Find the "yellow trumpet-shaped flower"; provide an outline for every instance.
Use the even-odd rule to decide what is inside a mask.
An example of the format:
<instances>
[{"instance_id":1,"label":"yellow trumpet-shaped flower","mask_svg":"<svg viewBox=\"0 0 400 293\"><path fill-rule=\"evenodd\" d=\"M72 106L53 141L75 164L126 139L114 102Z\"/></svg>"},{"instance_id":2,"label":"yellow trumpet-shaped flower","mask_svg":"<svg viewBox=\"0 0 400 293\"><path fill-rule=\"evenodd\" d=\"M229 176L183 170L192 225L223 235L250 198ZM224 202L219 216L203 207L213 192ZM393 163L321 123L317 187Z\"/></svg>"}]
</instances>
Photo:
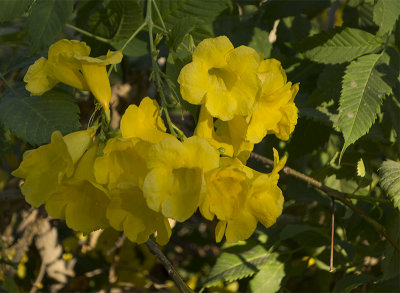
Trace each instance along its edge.
<instances>
[{"instance_id":1,"label":"yellow trumpet-shaped flower","mask_svg":"<svg viewBox=\"0 0 400 293\"><path fill-rule=\"evenodd\" d=\"M260 98L252 114L247 131L246 139L251 142L256 143L260 142L267 134L274 133L279 139L288 140L290 134L294 129L297 122L297 108L294 103L294 99L299 89L299 84L292 85L292 82L287 82L287 78L285 73L281 66L280 62L275 59L267 59L262 61L258 69L258 75L262 82L262 89Z\"/></svg>"},{"instance_id":2,"label":"yellow trumpet-shaped flower","mask_svg":"<svg viewBox=\"0 0 400 293\"><path fill-rule=\"evenodd\" d=\"M119 138L111 138L107 143L103 150L103 155L97 158L94 164L94 172L97 182L104 185L107 185L110 190L117 187L120 183L128 183L135 184L141 187L148 170L145 158L150 145L151 144L136 138L127 139Z\"/></svg>"},{"instance_id":3,"label":"yellow trumpet-shaped flower","mask_svg":"<svg viewBox=\"0 0 400 293\"><path fill-rule=\"evenodd\" d=\"M27 83L26 88L33 95L40 95L54 87L59 82L61 82L81 90L90 90L105 110L108 120L109 118L109 103L111 96L111 90L106 69L106 65L120 63L122 59L122 52L118 51L114 52L109 51L106 56L101 56L97 58L89 57L90 49L85 42L81 42L74 40L67 40L63 39L49 47L48 60L42 57L35 62L28 70L24 78Z\"/></svg>"},{"instance_id":4,"label":"yellow trumpet-shaped flower","mask_svg":"<svg viewBox=\"0 0 400 293\"><path fill-rule=\"evenodd\" d=\"M207 189L207 194L200 207L200 211L205 218L212 220L214 216L219 220L215 232L217 242L221 241L224 235L228 242L234 242L246 239L251 236L257 226L257 222L261 222L265 227L269 227L275 223L278 216L282 213L283 203L283 198L281 190L277 185L279 177L278 173L285 163L285 159L280 161L276 150L274 148L274 170L269 174L263 174L243 165L238 159L233 158L221 158L221 166L206 173L205 177Z\"/></svg>"},{"instance_id":5,"label":"yellow trumpet-shaped flower","mask_svg":"<svg viewBox=\"0 0 400 293\"><path fill-rule=\"evenodd\" d=\"M108 120L110 119L109 103L111 98L111 89L106 68L107 65L113 64L117 64L121 62L123 56L121 51L117 51L113 52L109 51L106 56L101 56L96 58L85 56L75 56L75 59L79 60L80 62L82 72L90 90L94 96L104 109Z\"/></svg>"},{"instance_id":6,"label":"yellow trumpet-shaped flower","mask_svg":"<svg viewBox=\"0 0 400 293\"><path fill-rule=\"evenodd\" d=\"M121 119L121 126L120 126L123 138L139 138L152 143L158 143L163 139L168 137L172 137L172 135L166 133L166 128L162 119L160 115L160 108L156 100L153 100L146 96L141 102L139 106L134 105L130 105L125 112Z\"/></svg>"},{"instance_id":7,"label":"yellow trumpet-shaped flower","mask_svg":"<svg viewBox=\"0 0 400 293\"><path fill-rule=\"evenodd\" d=\"M29 150L24 153L23 160L17 170L13 171L14 176L25 179L23 184L20 189L24 195L27 202L33 206L37 207L46 202L50 195L55 192L57 188L64 178L71 177L74 171L74 164L78 161L89 146L94 132L92 128L88 130L75 132L64 136L58 131L53 132L50 144L44 145L34 150Z\"/></svg>"},{"instance_id":8,"label":"yellow trumpet-shaped flower","mask_svg":"<svg viewBox=\"0 0 400 293\"><path fill-rule=\"evenodd\" d=\"M249 47L241 46L235 49L226 36L221 36L216 38L206 39L199 43L193 55L192 62L184 66L181 71L178 80L180 87L182 98L192 104L204 104L210 114L224 121L230 120L236 115L248 116L252 112L254 105L258 98L261 87L260 81L257 75L257 69L261 61L261 57L256 51Z\"/></svg>"},{"instance_id":9,"label":"yellow trumpet-shaped flower","mask_svg":"<svg viewBox=\"0 0 400 293\"><path fill-rule=\"evenodd\" d=\"M65 219L67 226L74 230L86 233L107 227L108 223L106 216L106 209L109 203L109 198L106 190L100 185L95 182L95 178L93 172L93 165L98 153L98 143L95 144L89 148L79 161L76 167L73 177L65 181L57 187L56 193L51 194L45 205L46 210L49 215L56 218Z\"/></svg>"},{"instance_id":10,"label":"yellow trumpet-shaped flower","mask_svg":"<svg viewBox=\"0 0 400 293\"><path fill-rule=\"evenodd\" d=\"M111 226L117 230L123 231L129 240L138 243L142 243L146 242L151 234L157 231L157 242L163 245L167 243L171 234L171 229L168 220L162 213L154 211L147 206L146 201L140 188L132 184L127 186L127 188L120 188L112 190L110 194L111 200L107 210L107 217Z\"/></svg>"},{"instance_id":11,"label":"yellow trumpet-shaped flower","mask_svg":"<svg viewBox=\"0 0 400 293\"><path fill-rule=\"evenodd\" d=\"M159 143L152 146L149 150L146 160L150 172L146 175L143 186L143 193L149 207L155 211L161 211L164 216L176 219L178 221L183 221L189 218L197 209L202 199L201 197L203 188L203 173L218 166L219 154L205 139L194 136L184 141L183 143L175 138L166 138Z\"/></svg>"}]
</instances>

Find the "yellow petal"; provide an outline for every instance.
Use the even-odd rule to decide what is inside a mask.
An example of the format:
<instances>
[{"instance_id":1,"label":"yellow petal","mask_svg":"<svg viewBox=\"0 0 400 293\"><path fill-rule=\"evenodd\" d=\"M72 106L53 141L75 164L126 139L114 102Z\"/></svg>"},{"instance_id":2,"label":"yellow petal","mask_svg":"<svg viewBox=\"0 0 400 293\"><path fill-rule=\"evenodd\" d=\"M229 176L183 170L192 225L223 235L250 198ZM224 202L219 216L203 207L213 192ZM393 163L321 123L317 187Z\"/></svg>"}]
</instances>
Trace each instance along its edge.
<instances>
[{"instance_id":1,"label":"yellow petal","mask_svg":"<svg viewBox=\"0 0 400 293\"><path fill-rule=\"evenodd\" d=\"M82 72L86 82L87 82L89 89L100 104L103 108L109 120L110 111L109 108L109 104L111 97L111 89L106 68L106 65L99 65L96 63L90 63L82 62Z\"/></svg>"},{"instance_id":2,"label":"yellow petal","mask_svg":"<svg viewBox=\"0 0 400 293\"><path fill-rule=\"evenodd\" d=\"M74 230L88 233L98 229L104 228L108 226L108 222L106 218L106 209L109 203L109 199L104 189L97 186L88 181L77 180L73 180L58 187L57 191L53 193L46 203L45 208L50 216L63 219L65 218L67 226Z\"/></svg>"},{"instance_id":3,"label":"yellow petal","mask_svg":"<svg viewBox=\"0 0 400 293\"><path fill-rule=\"evenodd\" d=\"M216 226L215 231L215 235L216 241L217 243L221 242L222 239L225 233L226 228L227 224L227 222L225 221L219 221Z\"/></svg>"},{"instance_id":4,"label":"yellow petal","mask_svg":"<svg viewBox=\"0 0 400 293\"><path fill-rule=\"evenodd\" d=\"M193 55L193 62L201 62L205 63L208 68L218 68L222 67L226 65L226 57L229 52L234 49L232 44L229 39L225 36L220 36L218 37L205 39L198 44L196 49Z\"/></svg>"},{"instance_id":5,"label":"yellow petal","mask_svg":"<svg viewBox=\"0 0 400 293\"><path fill-rule=\"evenodd\" d=\"M183 222L193 215L199 205L202 180L202 170L199 168L178 168L171 170L164 168L155 168L146 177L143 186L143 192L149 207L156 211L161 211L164 216Z\"/></svg>"},{"instance_id":6,"label":"yellow petal","mask_svg":"<svg viewBox=\"0 0 400 293\"><path fill-rule=\"evenodd\" d=\"M244 208L232 219L227 222L227 227L225 233L225 235L227 242L231 243L235 242L249 238L257 227L257 220L251 213L251 212Z\"/></svg>"},{"instance_id":7,"label":"yellow petal","mask_svg":"<svg viewBox=\"0 0 400 293\"><path fill-rule=\"evenodd\" d=\"M157 242L163 245L167 243L171 234L171 230L167 219L162 214L149 209L144 198L141 190L136 186L132 186L127 189L116 189L111 192L111 201L107 209L107 217L112 227L118 230L123 231L129 240L139 243L143 243L148 240L149 236L156 232L157 232Z\"/></svg>"},{"instance_id":8,"label":"yellow petal","mask_svg":"<svg viewBox=\"0 0 400 293\"><path fill-rule=\"evenodd\" d=\"M51 74L54 78L61 82L81 90L90 90L80 70L80 62L73 57L78 56L88 56L90 53L90 47L87 46L85 42L81 42L74 40L64 40L59 41L51 46L50 46L48 55Z\"/></svg>"},{"instance_id":9,"label":"yellow petal","mask_svg":"<svg viewBox=\"0 0 400 293\"><path fill-rule=\"evenodd\" d=\"M172 136L166 133L165 134L166 128L162 119L160 115L160 109L157 101L153 100L146 96L141 102L139 106L134 105L130 105L125 112L121 119L121 130L123 138L129 138L134 137L138 138L154 143L158 143L163 139Z\"/></svg>"},{"instance_id":10,"label":"yellow petal","mask_svg":"<svg viewBox=\"0 0 400 293\"><path fill-rule=\"evenodd\" d=\"M73 162L61 133L58 131L54 131L51 138L51 143L40 147L35 150L30 151L26 154L18 169L11 173L15 176L25 179L24 183L21 188L21 191L24 195L27 202L33 206L37 207L46 202L50 195L55 192L64 177L70 177L74 170Z\"/></svg>"},{"instance_id":11,"label":"yellow petal","mask_svg":"<svg viewBox=\"0 0 400 293\"><path fill-rule=\"evenodd\" d=\"M29 67L27 72L23 80L27 83L26 88L27 92L28 91L33 95L41 95L47 91L51 89L56 85L58 81L54 78L53 78L49 72L49 67L47 59L43 57L37 60L34 64Z\"/></svg>"},{"instance_id":12,"label":"yellow petal","mask_svg":"<svg viewBox=\"0 0 400 293\"><path fill-rule=\"evenodd\" d=\"M144 178L148 171L145 158L147 152L149 147L149 144L138 139L129 139L113 138L108 140L103 152L103 156L97 158L94 164L94 171L97 182L101 184L108 185L109 190L115 188L118 184L127 183L136 184L142 187Z\"/></svg>"},{"instance_id":13,"label":"yellow petal","mask_svg":"<svg viewBox=\"0 0 400 293\"><path fill-rule=\"evenodd\" d=\"M94 128L89 128L88 130L84 130L71 133L63 137L65 143L67 147L69 153L74 163L75 163L80 159L83 154L88 148L92 141L93 135L94 137L95 132Z\"/></svg>"}]
</instances>

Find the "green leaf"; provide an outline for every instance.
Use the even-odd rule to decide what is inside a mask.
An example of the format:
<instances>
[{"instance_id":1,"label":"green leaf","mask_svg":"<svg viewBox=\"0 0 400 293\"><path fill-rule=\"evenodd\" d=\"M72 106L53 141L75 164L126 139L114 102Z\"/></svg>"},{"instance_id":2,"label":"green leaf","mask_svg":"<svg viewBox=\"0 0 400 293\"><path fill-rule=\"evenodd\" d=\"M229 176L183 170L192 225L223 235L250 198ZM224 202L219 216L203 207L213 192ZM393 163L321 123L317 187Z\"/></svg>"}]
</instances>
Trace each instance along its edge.
<instances>
[{"instance_id":1,"label":"green leaf","mask_svg":"<svg viewBox=\"0 0 400 293\"><path fill-rule=\"evenodd\" d=\"M20 16L27 11L33 0L1 0L0 3L0 23L12 20L15 18Z\"/></svg>"},{"instance_id":2,"label":"green leaf","mask_svg":"<svg viewBox=\"0 0 400 293\"><path fill-rule=\"evenodd\" d=\"M314 232L325 238L329 239L326 229L322 228L315 227L307 224L287 224L283 229L281 233L280 234L280 240L284 240L295 237L297 235L306 232Z\"/></svg>"},{"instance_id":3,"label":"green leaf","mask_svg":"<svg viewBox=\"0 0 400 293\"><path fill-rule=\"evenodd\" d=\"M249 249L248 246L236 246L232 249L228 249L223 252L217 260L216 264L212 269L204 285L206 288L214 286L223 281L229 282L251 276L260 270L263 265L274 259L275 256L269 252L261 245L257 245Z\"/></svg>"},{"instance_id":4,"label":"green leaf","mask_svg":"<svg viewBox=\"0 0 400 293\"><path fill-rule=\"evenodd\" d=\"M269 36L268 32L267 32L256 27L255 29L254 27L254 33L251 40L248 45L254 49L258 52L260 52L264 54L264 58L269 58L271 54L272 46L272 45L269 41Z\"/></svg>"},{"instance_id":5,"label":"green leaf","mask_svg":"<svg viewBox=\"0 0 400 293\"><path fill-rule=\"evenodd\" d=\"M67 21L72 13L73 7L73 0L37 0L32 7L31 13L29 16L28 21L29 35L33 46L33 50L41 49L46 47L53 43L56 38L61 31L62 27Z\"/></svg>"},{"instance_id":6,"label":"green leaf","mask_svg":"<svg viewBox=\"0 0 400 293\"><path fill-rule=\"evenodd\" d=\"M135 57L139 57L148 54L149 50L148 49L148 43L145 41L136 37L127 45L123 51L123 54L126 56ZM111 44L116 50L120 50L125 44L127 40L119 40L117 41L112 41Z\"/></svg>"},{"instance_id":7,"label":"green leaf","mask_svg":"<svg viewBox=\"0 0 400 293\"><path fill-rule=\"evenodd\" d=\"M364 56L353 62L347 67L342 84L342 91L340 100L338 125L342 132L344 137L344 145L341 152L340 159L347 148L362 136L367 133L374 122L384 96L392 90L383 79L383 74L378 69L388 63L388 56L385 54L373 54Z\"/></svg>"},{"instance_id":8,"label":"green leaf","mask_svg":"<svg viewBox=\"0 0 400 293\"><path fill-rule=\"evenodd\" d=\"M142 8L140 4L139 0L114 0L110 2L109 9L114 13L118 15L118 22L116 26L116 30L112 40L116 41L122 39L127 40L143 22Z\"/></svg>"},{"instance_id":9,"label":"green leaf","mask_svg":"<svg viewBox=\"0 0 400 293\"><path fill-rule=\"evenodd\" d=\"M396 22L400 15L400 1L396 0L379 0L374 7L373 14L373 21L379 26L378 35L382 35L389 32L393 29Z\"/></svg>"},{"instance_id":10,"label":"green leaf","mask_svg":"<svg viewBox=\"0 0 400 293\"><path fill-rule=\"evenodd\" d=\"M376 279L374 277L367 275L358 275L352 274L354 275L346 275L336 283L336 285L333 290L334 293L338 292L343 293L347 293L363 284L372 282Z\"/></svg>"},{"instance_id":11,"label":"green leaf","mask_svg":"<svg viewBox=\"0 0 400 293\"><path fill-rule=\"evenodd\" d=\"M389 196L393 201L394 206L400 210L400 163L390 160L386 160L388 161L383 162L381 168L379 169L380 177L381 175L380 183L382 187L389 195Z\"/></svg>"},{"instance_id":12,"label":"green leaf","mask_svg":"<svg viewBox=\"0 0 400 293\"><path fill-rule=\"evenodd\" d=\"M158 0L156 2L163 20L167 29L173 29L176 25L180 23L183 18L190 17L199 22L193 33L197 41L199 41L207 37L211 37L213 35L212 30L213 32L212 24L216 17L224 10L229 7L231 3L230 0L204 0L200 1L196 0ZM155 23L160 24L159 20L154 16Z\"/></svg>"},{"instance_id":13,"label":"green leaf","mask_svg":"<svg viewBox=\"0 0 400 293\"><path fill-rule=\"evenodd\" d=\"M40 145L49 142L53 131L58 130L65 134L79 130L80 125L79 120L79 109L71 96L64 92L59 90L53 90L46 93L42 96L30 96L21 84L11 89L9 87L3 94L0 104L0 121L4 126L8 128L24 141L34 145Z\"/></svg>"},{"instance_id":14,"label":"green leaf","mask_svg":"<svg viewBox=\"0 0 400 293\"><path fill-rule=\"evenodd\" d=\"M183 40L186 34L190 32L195 26L195 25L200 23L200 22L197 18L188 16L181 19L176 23L173 26L170 30L167 37L167 44L170 49L175 50L176 50Z\"/></svg>"},{"instance_id":15,"label":"green leaf","mask_svg":"<svg viewBox=\"0 0 400 293\"><path fill-rule=\"evenodd\" d=\"M363 161L361 157L357 164L357 176L364 177L365 177L366 173L365 166Z\"/></svg>"},{"instance_id":16,"label":"green leaf","mask_svg":"<svg viewBox=\"0 0 400 293\"><path fill-rule=\"evenodd\" d=\"M280 262L275 259L271 259L265 264L264 264L260 270L249 283L251 293L272 293L276 292L280 289L280 285L281 281L285 275L284 264Z\"/></svg>"},{"instance_id":17,"label":"green leaf","mask_svg":"<svg viewBox=\"0 0 400 293\"><path fill-rule=\"evenodd\" d=\"M302 13L309 15L309 14L313 14L319 11L329 7L331 4L329 0L317 0L319 1L311 0L292 1L284 0L269 0L261 3L263 3L262 9L265 10L264 19L270 20L274 20L283 18L288 16L292 16L299 15Z\"/></svg>"},{"instance_id":18,"label":"green leaf","mask_svg":"<svg viewBox=\"0 0 400 293\"><path fill-rule=\"evenodd\" d=\"M383 254L385 257L382 263L382 269L383 275L381 280L387 280L397 275L399 275L400 271L400 252L395 249L389 242L386 242L385 247ZM394 217L391 220L387 228L389 234L394 236L395 241L399 243L400 237L400 217L399 213L395 213Z\"/></svg>"},{"instance_id":19,"label":"green leaf","mask_svg":"<svg viewBox=\"0 0 400 293\"><path fill-rule=\"evenodd\" d=\"M313 36L305 40L298 45L297 48L305 57L313 61L326 64L335 64L347 62L365 54L374 52L382 47L382 43L373 35L365 31L353 28L347 28L339 27Z\"/></svg>"}]
</instances>

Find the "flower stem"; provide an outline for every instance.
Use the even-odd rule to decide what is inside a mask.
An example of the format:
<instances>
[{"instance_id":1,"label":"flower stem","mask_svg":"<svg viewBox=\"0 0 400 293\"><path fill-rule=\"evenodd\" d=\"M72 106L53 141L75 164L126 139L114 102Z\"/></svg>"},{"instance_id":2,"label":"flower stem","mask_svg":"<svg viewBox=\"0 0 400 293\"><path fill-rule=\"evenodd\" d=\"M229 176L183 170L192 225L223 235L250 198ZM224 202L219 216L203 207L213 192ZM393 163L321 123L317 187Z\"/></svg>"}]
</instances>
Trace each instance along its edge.
<instances>
[{"instance_id":1,"label":"flower stem","mask_svg":"<svg viewBox=\"0 0 400 293\"><path fill-rule=\"evenodd\" d=\"M89 32L79 28L71 24L68 24L67 22L66 26L82 34L93 38L99 41L110 44L112 40L101 37Z\"/></svg>"}]
</instances>

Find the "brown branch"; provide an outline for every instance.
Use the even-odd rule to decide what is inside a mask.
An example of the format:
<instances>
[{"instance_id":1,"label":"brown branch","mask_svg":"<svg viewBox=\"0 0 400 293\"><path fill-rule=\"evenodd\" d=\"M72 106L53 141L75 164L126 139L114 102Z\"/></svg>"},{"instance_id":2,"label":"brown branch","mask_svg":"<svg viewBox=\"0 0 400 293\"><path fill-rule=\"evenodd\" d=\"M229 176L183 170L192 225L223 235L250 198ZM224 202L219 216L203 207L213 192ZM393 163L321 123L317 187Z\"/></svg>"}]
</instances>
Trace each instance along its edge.
<instances>
[{"instance_id":1,"label":"brown branch","mask_svg":"<svg viewBox=\"0 0 400 293\"><path fill-rule=\"evenodd\" d=\"M194 293L183 280L182 278L172 265L168 259L160 249L156 243L150 239L146 240L146 244L151 253L152 253L157 256L157 257L161 262L164 267L167 271L169 275L173 280L177 286L180 292L185 293Z\"/></svg>"},{"instance_id":2,"label":"brown branch","mask_svg":"<svg viewBox=\"0 0 400 293\"><path fill-rule=\"evenodd\" d=\"M322 191L326 194L341 202L347 206L360 216L366 221L379 233L386 238L397 251L400 251L400 246L392 236L388 232L385 227L380 224L375 220L369 216L363 211L347 199L347 194L331 188L316 180L310 177L291 168L286 166L280 171L286 174L295 177L301 180L306 182L316 188ZM260 162L269 166L273 166L273 161L261 155L255 153L251 153L251 157Z\"/></svg>"}]
</instances>

